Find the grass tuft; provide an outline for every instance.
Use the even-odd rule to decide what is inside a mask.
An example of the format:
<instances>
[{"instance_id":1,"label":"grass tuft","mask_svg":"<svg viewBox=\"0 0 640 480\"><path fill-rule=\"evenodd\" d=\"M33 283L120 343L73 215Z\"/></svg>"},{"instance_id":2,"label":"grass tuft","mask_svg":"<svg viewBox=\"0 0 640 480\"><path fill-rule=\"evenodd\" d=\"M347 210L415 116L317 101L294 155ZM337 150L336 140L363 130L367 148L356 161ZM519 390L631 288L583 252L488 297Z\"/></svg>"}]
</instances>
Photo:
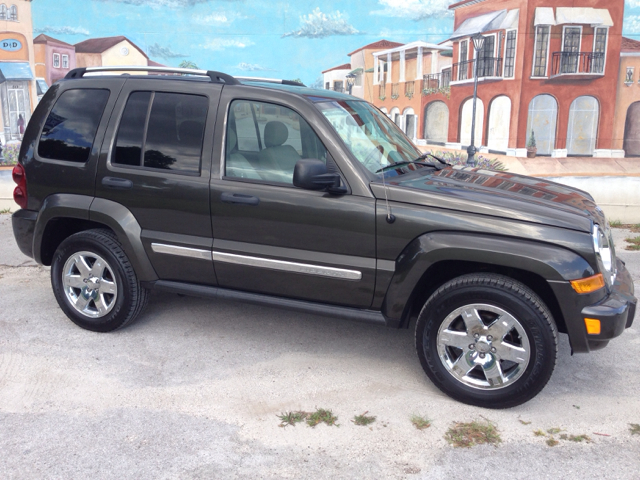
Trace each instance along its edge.
<instances>
[{"instance_id":1,"label":"grass tuft","mask_svg":"<svg viewBox=\"0 0 640 480\"><path fill-rule=\"evenodd\" d=\"M551 447L553 447L559 444L559 442L552 437L551 437L546 440L546 444Z\"/></svg>"},{"instance_id":2,"label":"grass tuft","mask_svg":"<svg viewBox=\"0 0 640 480\"><path fill-rule=\"evenodd\" d=\"M533 422L529 421L528 422L520 419L519 419L520 423L524 425L529 425Z\"/></svg>"},{"instance_id":3,"label":"grass tuft","mask_svg":"<svg viewBox=\"0 0 640 480\"><path fill-rule=\"evenodd\" d=\"M630 426L630 433L633 435L640 435L640 424L629 424Z\"/></svg>"},{"instance_id":4,"label":"grass tuft","mask_svg":"<svg viewBox=\"0 0 640 480\"><path fill-rule=\"evenodd\" d=\"M540 429L538 429L533 432L535 436L546 436L545 432Z\"/></svg>"},{"instance_id":5,"label":"grass tuft","mask_svg":"<svg viewBox=\"0 0 640 480\"><path fill-rule=\"evenodd\" d=\"M309 413L302 411L289 411L276 416L281 420L279 427L294 426L298 423L302 422L308 417Z\"/></svg>"},{"instance_id":6,"label":"grass tuft","mask_svg":"<svg viewBox=\"0 0 640 480\"><path fill-rule=\"evenodd\" d=\"M486 444L496 445L502 441L495 425L489 421L485 422L473 421L475 422L466 423L456 422L454 426L449 428L445 434L445 439L455 447L462 447L467 448L475 445Z\"/></svg>"},{"instance_id":7,"label":"grass tuft","mask_svg":"<svg viewBox=\"0 0 640 480\"><path fill-rule=\"evenodd\" d=\"M7 214L11 213L11 212L10 208L6 208L4 209L0 209L0 214Z\"/></svg>"},{"instance_id":8,"label":"grass tuft","mask_svg":"<svg viewBox=\"0 0 640 480\"><path fill-rule=\"evenodd\" d=\"M577 442L577 443L585 441L587 443L591 443L591 439L588 435L582 434L584 435L569 435L568 440L573 442Z\"/></svg>"},{"instance_id":9,"label":"grass tuft","mask_svg":"<svg viewBox=\"0 0 640 480\"><path fill-rule=\"evenodd\" d=\"M557 434L561 432L562 431L560 428L556 427L548 429L547 428L547 433L551 435Z\"/></svg>"},{"instance_id":10,"label":"grass tuft","mask_svg":"<svg viewBox=\"0 0 640 480\"><path fill-rule=\"evenodd\" d=\"M354 416L354 417L352 421L355 425L362 426L366 426L376 421L376 417L374 416L367 416L368 411L365 411L363 414Z\"/></svg>"},{"instance_id":11,"label":"grass tuft","mask_svg":"<svg viewBox=\"0 0 640 480\"><path fill-rule=\"evenodd\" d=\"M331 410L323 409L319 408L315 412L309 413L306 419L307 425L313 428L320 423L324 423L329 426L339 426L336 422L338 418L337 416L334 416Z\"/></svg>"},{"instance_id":12,"label":"grass tuft","mask_svg":"<svg viewBox=\"0 0 640 480\"><path fill-rule=\"evenodd\" d=\"M624 240L630 244L630 245L625 246L626 250L640 250L640 236L636 236L638 237L631 238L627 238Z\"/></svg>"},{"instance_id":13,"label":"grass tuft","mask_svg":"<svg viewBox=\"0 0 640 480\"><path fill-rule=\"evenodd\" d=\"M411 416L410 420L414 427L419 430L423 430L430 427L431 425L431 421L425 416L421 416L415 414Z\"/></svg>"},{"instance_id":14,"label":"grass tuft","mask_svg":"<svg viewBox=\"0 0 640 480\"><path fill-rule=\"evenodd\" d=\"M622 222L619 220L611 220L610 222L610 226L614 228L619 228L623 226Z\"/></svg>"}]
</instances>

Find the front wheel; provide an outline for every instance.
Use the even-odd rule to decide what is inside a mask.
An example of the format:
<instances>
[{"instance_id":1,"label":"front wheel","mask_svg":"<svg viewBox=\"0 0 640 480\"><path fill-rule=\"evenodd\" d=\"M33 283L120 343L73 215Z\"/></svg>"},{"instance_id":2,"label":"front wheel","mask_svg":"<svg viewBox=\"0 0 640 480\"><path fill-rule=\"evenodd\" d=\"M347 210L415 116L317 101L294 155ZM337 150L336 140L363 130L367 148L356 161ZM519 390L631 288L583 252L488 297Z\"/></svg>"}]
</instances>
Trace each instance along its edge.
<instances>
[{"instance_id":1,"label":"front wheel","mask_svg":"<svg viewBox=\"0 0 640 480\"><path fill-rule=\"evenodd\" d=\"M146 290L140 286L133 268L115 235L110 230L96 229L77 233L64 240L57 249L52 260L51 281L54 293L60 307L71 320L80 327L97 332L108 332L129 324L139 315L146 305L148 296Z\"/></svg>"},{"instance_id":2,"label":"front wheel","mask_svg":"<svg viewBox=\"0 0 640 480\"><path fill-rule=\"evenodd\" d=\"M528 287L508 277L494 274L470 274L453 279L442 286L430 297L420 313L416 326L416 349L423 368L435 385L448 395L464 403L487 408L507 408L519 405L531 399L543 389L554 370L557 352L557 328L549 311L540 298Z\"/></svg>"}]
</instances>

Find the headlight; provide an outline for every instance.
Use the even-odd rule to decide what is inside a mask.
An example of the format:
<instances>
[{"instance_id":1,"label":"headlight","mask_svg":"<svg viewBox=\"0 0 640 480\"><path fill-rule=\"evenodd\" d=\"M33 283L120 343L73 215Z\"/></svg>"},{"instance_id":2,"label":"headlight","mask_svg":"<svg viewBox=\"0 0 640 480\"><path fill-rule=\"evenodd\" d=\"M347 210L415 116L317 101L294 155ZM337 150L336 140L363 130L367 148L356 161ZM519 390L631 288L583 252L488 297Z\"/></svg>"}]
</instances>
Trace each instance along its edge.
<instances>
[{"instance_id":1,"label":"headlight","mask_svg":"<svg viewBox=\"0 0 640 480\"><path fill-rule=\"evenodd\" d=\"M603 266L607 273L612 273L613 265L613 248L611 240L600 227L600 226L594 223L592 235L595 253L599 256Z\"/></svg>"}]
</instances>

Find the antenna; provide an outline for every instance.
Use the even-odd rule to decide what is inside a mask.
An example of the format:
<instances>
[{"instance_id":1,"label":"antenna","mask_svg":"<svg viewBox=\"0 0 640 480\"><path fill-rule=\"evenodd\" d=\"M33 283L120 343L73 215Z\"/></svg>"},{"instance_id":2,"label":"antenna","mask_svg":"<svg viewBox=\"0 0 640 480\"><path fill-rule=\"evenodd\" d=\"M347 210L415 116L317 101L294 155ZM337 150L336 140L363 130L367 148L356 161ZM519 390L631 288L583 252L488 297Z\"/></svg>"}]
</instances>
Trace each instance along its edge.
<instances>
[{"instance_id":1,"label":"antenna","mask_svg":"<svg viewBox=\"0 0 640 480\"><path fill-rule=\"evenodd\" d=\"M391 224L395 222L396 218L392 213L391 210L388 199L388 187L385 180L385 172L384 170L380 173L382 173L382 177L383 187L385 195L385 199L387 212L386 219L387 223ZM382 164L382 161L383 157L381 153L381 167L384 168Z\"/></svg>"}]
</instances>

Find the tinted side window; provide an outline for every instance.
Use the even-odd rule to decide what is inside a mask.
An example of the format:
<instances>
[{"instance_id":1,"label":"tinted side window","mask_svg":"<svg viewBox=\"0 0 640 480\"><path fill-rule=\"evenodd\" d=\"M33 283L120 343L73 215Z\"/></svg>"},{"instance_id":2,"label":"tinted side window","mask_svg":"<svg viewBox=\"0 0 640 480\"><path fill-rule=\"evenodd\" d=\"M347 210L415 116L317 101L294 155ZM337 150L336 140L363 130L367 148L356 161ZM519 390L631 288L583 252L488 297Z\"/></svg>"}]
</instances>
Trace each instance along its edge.
<instances>
[{"instance_id":1,"label":"tinted side window","mask_svg":"<svg viewBox=\"0 0 640 480\"><path fill-rule=\"evenodd\" d=\"M143 141L149 102L151 98L151 92L134 92L129 96L117 134L114 163L136 166L141 166Z\"/></svg>"},{"instance_id":2,"label":"tinted side window","mask_svg":"<svg viewBox=\"0 0 640 480\"><path fill-rule=\"evenodd\" d=\"M194 173L199 173L203 138L208 105L208 97L184 94L155 93L149 119L144 155L143 166L151 168L166 169Z\"/></svg>"},{"instance_id":3,"label":"tinted side window","mask_svg":"<svg viewBox=\"0 0 640 480\"><path fill-rule=\"evenodd\" d=\"M129 97L118 129L113 160L114 164L170 170L185 173L199 173L205 124L208 107L208 97L198 95L145 92L133 92Z\"/></svg>"},{"instance_id":4,"label":"tinted side window","mask_svg":"<svg viewBox=\"0 0 640 480\"><path fill-rule=\"evenodd\" d=\"M56 102L47 119L43 128L38 148L38 155L43 158L71 161L83 163L88 160L99 124L110 93L108 90L96 89L74 89L65 91Z\"/></svg>"}]
</instances>

